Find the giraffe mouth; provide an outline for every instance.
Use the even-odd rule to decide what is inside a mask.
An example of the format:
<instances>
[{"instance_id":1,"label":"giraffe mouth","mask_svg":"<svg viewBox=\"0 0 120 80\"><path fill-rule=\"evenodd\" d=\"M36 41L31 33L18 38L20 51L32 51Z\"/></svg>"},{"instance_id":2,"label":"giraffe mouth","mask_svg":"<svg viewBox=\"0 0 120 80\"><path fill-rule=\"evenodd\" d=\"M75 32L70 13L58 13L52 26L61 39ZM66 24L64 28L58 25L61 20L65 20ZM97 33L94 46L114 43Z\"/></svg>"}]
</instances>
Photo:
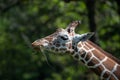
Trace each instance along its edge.
<instances>
[{"instance_id":1,"label":"giraffe mouth","mask_svg":"<svg viewBox=\"0 0 120 80\"><path fill-rule=\"evenodd\" d=\"M42 49L42 46L39 42L35 41L32 43L32 47L36 50L38 51Z\"/></svg>"}]
</instances>

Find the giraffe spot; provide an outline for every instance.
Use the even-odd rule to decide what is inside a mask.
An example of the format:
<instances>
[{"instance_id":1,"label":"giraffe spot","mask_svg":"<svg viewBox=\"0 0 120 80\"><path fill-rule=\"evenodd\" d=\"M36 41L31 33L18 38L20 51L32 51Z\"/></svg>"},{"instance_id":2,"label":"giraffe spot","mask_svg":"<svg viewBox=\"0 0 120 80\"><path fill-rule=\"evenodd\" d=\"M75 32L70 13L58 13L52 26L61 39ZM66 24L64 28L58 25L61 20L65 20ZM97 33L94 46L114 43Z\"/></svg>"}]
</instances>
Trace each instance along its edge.
<instances>
[{"instance_id":1,"label":"giraffe spot","mask_svg":"<svg viewBox=\"0 0 120 80\"><path fill-rule=\"evenodd\" d=\"M50 47L52 44L53 43L49 43Z\"/></svg>"},{"instance_id":2,"label":"giraffe spot","mask_svg":"<svg viewBox=\"0 0 120 80\"><path fill-rule=\"evenodd\" d=\"M73 45L76 45L76 43L73 43Z\"/></svg>"},{"instance_id":3,"label":"giraffe spot","mask_svg":"<svg viewBox=\"0 0 120 80\"><path fill-rule=\"evenodd\" d=\"M90 66L94 66L95 64L99 64L99 61L95 58L93 57L90 62L89 61L87 65ZM90 57L89 58L90 60Z\"/></svg>"},{"instance_id":4,"label":"giraffe spot","mask_svg":"<svg viewBox=\"0 0 120 80\"><path fill-rule=\"evenodd\" d=\"M73 55L75 53L71 50L67 50L66 53L70 53L70 55Z\"/></svg>"},{"instance_id":5,"label":"giraffe spot","mask_svg":"<svg viewBox=\"0 0 120 80\"><path fill-rule=\"evenodd\" d=\"M59 44L60 44L60 41L55 42Z\"/></svg>"},{"instance_id":6,"label":"giraffe spot","mask_svg":"<svg viewBox=\"0 0 120 80\"><path fill-rule=\"evenodd\" d=\"M85 53L81 54L81 57L84 58L85 57Z\"/></svg>"},{"instance_id":7,"label":"giraffe spot","mask_svg":"<svg viewBox=\"0 0 120 80\"><path fill-rule=\"evenodd\" d=\"M112 65L115 65L115 61L114 63L111 59L108 58L107 60L103 62L103 64L107 69L111 71L112 69L113 71L114 66Z\"/></svg>"},{"instance_id":8,"label":"giraffe spot","mask_svg":"<svg viewBox=\"0 0 120 80\"><path fill-rule=\"evenodd\" d=\"M55 47L53 46L52 45L51 50L55 50Z\"/></svg>"},{"instance_id":9,"label":"giraffe spot","mask_svg":"<svg viewBox=\"0 0 120 80\"><path fill-rule=\"evenodd\" d=\"M104 78L108 78L110 74L110 72L106 71L103 76Z\"/></svg>"},{"instance_id":10,"label":"giraffe spot","mask_svg":"<svg viewBox=\"0 0 120 80\"><path fill-rule=\"evenodd\" d=\"M103 60L105 57L105 55L101 53L96 50L92 51L95 57L96 57L100 60Z\"/></svg>"},{"instance_id":11,"label":"giraffe spot","mask_svg":"<svg viewBox=\"0 0 120 80\"><path fill-rule=\"evenodd\" d=\"M64 48L60 48L61 51L66 51L68 49Z\"/></svg>"},{"instance_id":12,"label":"giraffe spot","mask_svg":"<svg viewBox=\"0 0 120 80\"><path fill-rule=\"evenodd\" d=\"M79 52L82 58L84 58L86 54L87 53L83 50L80 50Z\"/></svg>"},{"instance_id":13,"label":"giraffe spot","mask_svg":"<svg viewBox=\"0 0 120 80\"><path fill-rule=\"evenodd\" d=\"M91 61L86 65L90 66L94 66L95 65L94 62Z\"/></svg>"},{"instance_id":14,"label":"giraffe spot","mask_svg":"<svg viewBox=\"0 0 120 80\"><path fill-rule=\"evenodd\" d=\"M104 69L102 65L99 65L99 66L95 68L91 68L92 71L96 73L96 74L100 76L102 72Z\"/></svg>"},{"instance_id":15,"label":"giraffe spot","mask_svg":"<svg viewBox=\"0 0 120 80\"><path fill-rule=\"evenodd\" d=\"M86 53L87 55L85 59L87 62L90 58L91 56L92 58L92 54L90 53Z\"/></svg>"},{"instance_id":16,"label":"giraffe spot","mask_svg":"<svg viewBox=\"0 0 120 80\"><path fill-rule=\"evenodd\" d=\"M74 52L78 52L78 48L73 49L76 51Z\"/></svg>"},{"instance_id":17,"label":"giraffe spot","mask_svg":"<svg viewBox=\"0 0 120 80\"><path fill-rule=\"evenodd\" d=\"M63 42L62 46L66 46Z\"/></svg>"},{"instance_id":18,"label":"giraffe spot","mask_svg":"<svg viewBox=\"0 0 120 80\"><path fill-rule=\"evenodd\" d=\"M65 53L71 53L71 52L67 50Z\"/></svg>"},{"instance_id":19,"label":"giraffe spot","mask_svg":"<svg viewBox=\"0 0 120 80\"><path fill-rule=\"evenodd\" d=\"M79 54L77 54L73 57L78 60L79 58Z\"/></svg>"},{"instance_id":20,"label":"giraffe spot","mask_svg":"<svg viewBox=\"0 0 120 80\"><path fill-rule=\"evenodd\" d=\"M57 41L53 42L53 45L57 44L56 43L56 42Z\"/></svg>"},{"instance_id":21,"label":"giraffe spot","mask_svg":"<svg viewBox=\"0 0 120 80\"><path fill-rule=\"evenodd\" d=\"M56 47L60 47L60 44L58 43L55 44Z\"/></svg>"},{"instance_id":22,"label":"giraffe spot","mask_svg":"<svg viewBox=\"0 0 120 80\"><path fill-rule=\"evenodd\" d=\"M57 48L54 50L58 52L60 50Z\"/></svg>"},{"instance_id":23,"label":"giraffe spot","mask_svg":"<svg viewBox=\"0 0 120 80\"><path fill-rule=\"evenodd\" d=\"M76 47L72 46L72 50L73 49Z\"/></svg>"}]
</instances>

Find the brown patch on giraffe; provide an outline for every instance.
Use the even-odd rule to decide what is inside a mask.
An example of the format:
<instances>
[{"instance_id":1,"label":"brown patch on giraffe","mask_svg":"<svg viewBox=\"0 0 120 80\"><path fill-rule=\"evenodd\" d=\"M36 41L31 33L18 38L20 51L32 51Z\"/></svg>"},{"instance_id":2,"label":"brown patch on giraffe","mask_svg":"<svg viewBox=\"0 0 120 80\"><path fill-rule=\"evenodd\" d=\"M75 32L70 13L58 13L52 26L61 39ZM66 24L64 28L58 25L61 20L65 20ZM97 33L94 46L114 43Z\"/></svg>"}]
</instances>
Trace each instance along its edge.
<instances>
[{"instance_id":1,"label":"brown patch on giraffe","mask_svg":"<svg viewBox=\"0 0 120 80\"><path fill-rule=\"evenodd\" d=\"M60 50L57 48L54 50L58 52Z\"/></svg>"},{"instance_id":2,"label":"brown patch on giraffe","mask_svg":"<svg viewBox=\"0 0 120 80\"><path fill-rule=\"evenodd\" d=\"M78 60L79 58L79 54L77 54L73 57Z\"/></svg>"},{"instance_id":3,"label":"brown patch on giraffe","mask_svg":"<svg viewBox=\"0 0 120 80\"><path fill-rule=\"evenodd\" d=\"M109 80L116 80L116 79L112 74Z\"/></svg>"},{"instance_id":4,"label":"brown patch on giraffe","mask_svg":"<svg viewBox=\"0 0 120 80\"><path fill-rule=\"evenodd\" d=\"M99 60L103 60L105 57L105 55L100 53L96 50L93 50L92 52L94 56L98 58Z\"/></svg>"},{"instance_id":5,"label":"brown patch on giraffe","mask_svg":"<svg viewBox=\"0 0 120 80\"><path fill-rule=\"evenodd\" d=\"M50 46L52 46L52 43L49 43Z\"/></svg>"},{"instance_id":6,"label":"brown patch on giraffe","mask_svg":"<svg viewBox=\"0 0 120 80\"><path fill-rule=\"evenodd\" d=\"M112 71L114 67L113 65L115 65L115 61L114 63L111 59L108 58L107 60L103 62L103 64L108 70Z\"/></svg>"},{"instance_id":7,"label":"brown patch on giraffe","mask_svg":"<svg viewBox=\"0 0 120 80\"><path fill-rule=\"evenodd\" d=\"M55 43L57 42L53 42L53 45L57 44Z\"/></svg>"},{"instance_id":8,"label":"brown patch on giraffe","mask_svg":"<svg viewBox=\"0 0 120 80\"><path fill-rule=\"evenodd\" d=\"M58 43L55 44L56 47L60 47L60 44Z\"/></svg>"},{"instance_id":9,"label":"brown patch on giraffe","mask_svg":"<svg viewBox=\"0 0 120 80\"><path fill-rule=\"evenodd\" d=\"M114 72L113 72L118 78L120 80L120 66L119 64Z\"/></svg>"},{"instance_id":10,"label":"brown patch on giraffe","mask_svg":"<svg viewBox=\"0 0 120 80\"><path fill-rule=\"evenodd\" d=\"M64 53L70 53L71 55L75 54L73 53L68 50Z\"/></svg>"},{"instance_id":11,"label":"brown patch on giraffe","mask_svg":"<svg viewBox=\"0 0 120 80\"><path fill-rule=\"evenodd\" d=\"M108 78L110 74L110 72L106 71L103 76L104 78Z\"/></svg>"},{"instance_id":12,"label":"brown patch on giraffe","mask_svg":"<svg viewBox=\"0 0 120 80\"><path fill-rule=\"evenodd\" d=\"M69 51L70 55L72 55L74 54L74 51L67 50L66 52L68 53Z\"/></svg>"},{"instance_id":13,"label":"brown patch on giraffe","mask_svg":"<svg viewBox=\"0 0 120 80\"><path fill-rule=\"evenodd\" d=\"M71 53L72 56L74 53L74 51L69 53Z\"/></svg>"},{"instance_id":14,"label":"brown patch on giraffe","mask_svg":"<svg viewBox=\"0 0 120 80\"><path fill-rule=\"evenodd\" d=\"M60 41L57 41L58 44L60 44Z\"/></svg>"},{"instance_id":15,"label":"brown patch on giraffe","mask_svg":"<svg viewBox=\"0 0 120 80\"><path fill-rule=\"evenodd\" d=\"M59 50L64 51L68 50L65 48L60 48Z\"/></svg>"},{"instance_id":16,"label":"brown patch on giraffe","mask_svg":"<svg viewBox=\"0 0 120 80\"><path fill-rule=\"evenodd\" d=\"M77 52L78 52L78 48L75 48L74 51Z\"/></svg>"},{"instance_id":17,"label":"brown patch on giraffe","mask_svg":"<svg viewBox=\"0 0 120 80\"><path fill-rule=\"evenodd\" d=\"M67 45L63 43L62 46L66 46Z\"/></svg>"},{"instance_id":18,"label":"brown patch on giraffe","mask_svg":"<svg viewBox=\"0 0 120 80\"><path fill-rule=\"evenodd\" d=\"M82 51L79 51L80 56L83 58L85 57L86 53L84 50L80 50Z\"/></svg>"},{"instance_id":19,"label":"brown patch on giraffe","mask_svg":"<svg viewBox=\"0 0 120 80\"><path fill-rule=\"evenodd\" d=\"M55 47L53 46L52 45L51 50L55 50Z\"/></svg>"},{"instance_id":20,"label":"brown patch on giraffe","mask_svg":"<svg viewBox=\"0 0 120 80\"><path fill-rule=\"evenodd\" d=\"M75 48L72 44L72 49L74 49Z\"/></svg>"},{"instance_id":21,"label":"brown patch on giraffe","mask_svg":"<svg viewBox=\"0 0 120 80\"><path fill-rule=\"evenodd\" d=\"M95 64L99 64L100 62L93 57L89 63L86 65L90 66L94 66ZM90 60L90 57L89 58Z\"/></svg>"},{"instance_id":22,"label":"brown patch on giraffe","mask_svg":"<svg viewBox=\"0 0 120 80\"><path fill-rule=\"evenodd\" d=\"M85 59L87 62L92 56L92 54L90 53L86 53L87 55Z\"/></svg>"},{"instance_id":23,"label":"brown patch on giraffe","mask_svg":"<svg viewBox=\"0 0 120 80\"><path fill-rule=\"evenodd\" d=\"M99 66L95 68L91 68L91 70L95 72L96 74L100 76L102 72L104 69L102 65L99 65Z\"/></svg>"}]
</instances>

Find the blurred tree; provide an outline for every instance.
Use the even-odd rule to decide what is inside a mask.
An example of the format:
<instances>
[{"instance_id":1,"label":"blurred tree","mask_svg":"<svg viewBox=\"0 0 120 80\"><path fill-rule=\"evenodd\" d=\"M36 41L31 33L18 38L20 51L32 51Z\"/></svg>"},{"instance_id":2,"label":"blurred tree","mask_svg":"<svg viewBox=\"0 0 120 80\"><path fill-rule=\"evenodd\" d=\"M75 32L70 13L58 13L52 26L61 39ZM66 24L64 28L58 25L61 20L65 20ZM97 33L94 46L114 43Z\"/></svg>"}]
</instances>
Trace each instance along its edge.
<instances>
[{"instance_id":1,"label":"blurred tree","mask_svg":"<svg viewBox=\"0 0 120 80\"><path fill-rule=\"evenodd\" d=\"M97 44L98 44L98 40L97 31L96 26L97 28L96 24L95 20L96 22L95 17L95 13L96 9L95 11L96 5L96 1L94 0L86 0L86 5L88 13L89 24L89 28L91 32L95 32L95 36L92 37L91 40L92 41Z\"/></svg>"},{"instance_id":2,"label":"blurred tree","mask_svg":"<svg viewBox=\"0 0 120 80\"><path fill-rule=\"evenodd\" d=\"M117 4L118 8L117 7L117 11L120 17L120 4L119 6L120 2L119 0L115 0Z\"/></svg>"}]
</instances>

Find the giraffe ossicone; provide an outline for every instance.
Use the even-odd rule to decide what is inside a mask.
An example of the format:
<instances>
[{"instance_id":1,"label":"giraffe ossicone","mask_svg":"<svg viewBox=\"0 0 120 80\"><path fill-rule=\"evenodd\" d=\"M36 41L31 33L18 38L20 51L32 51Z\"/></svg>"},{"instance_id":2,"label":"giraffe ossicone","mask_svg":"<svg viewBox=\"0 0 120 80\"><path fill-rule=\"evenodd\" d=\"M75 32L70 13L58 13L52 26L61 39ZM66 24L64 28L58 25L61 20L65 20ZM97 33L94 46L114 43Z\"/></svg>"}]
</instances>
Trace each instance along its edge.
<instances>
[{"instance_id":1,"label":"giraffe ossicone","mask_svg":"<svg viewBox=\"0 0 120 80\"><path fill-rule=\"evenodd\" d=\"M95 34L92 32L90 32L82 34L76 34L75 32L75 28L82 22L78 21L72 21L74 22L70 23L66 29L59 29L55 32L52 34L48 36L37 40L32 43L32 45L35 49L40 50L41 48L50 51L55 52L57 54L61 53L63 54L67 54L65 53L72 55L74 59L79 60L77 61L82 61L88 68L92 69L95 73L99 75L101 79L112 80L120 80L120 62L119 60L108 53L104 51L99 47L90 41L88 39Z\"/></svg>"}]
</instances>

